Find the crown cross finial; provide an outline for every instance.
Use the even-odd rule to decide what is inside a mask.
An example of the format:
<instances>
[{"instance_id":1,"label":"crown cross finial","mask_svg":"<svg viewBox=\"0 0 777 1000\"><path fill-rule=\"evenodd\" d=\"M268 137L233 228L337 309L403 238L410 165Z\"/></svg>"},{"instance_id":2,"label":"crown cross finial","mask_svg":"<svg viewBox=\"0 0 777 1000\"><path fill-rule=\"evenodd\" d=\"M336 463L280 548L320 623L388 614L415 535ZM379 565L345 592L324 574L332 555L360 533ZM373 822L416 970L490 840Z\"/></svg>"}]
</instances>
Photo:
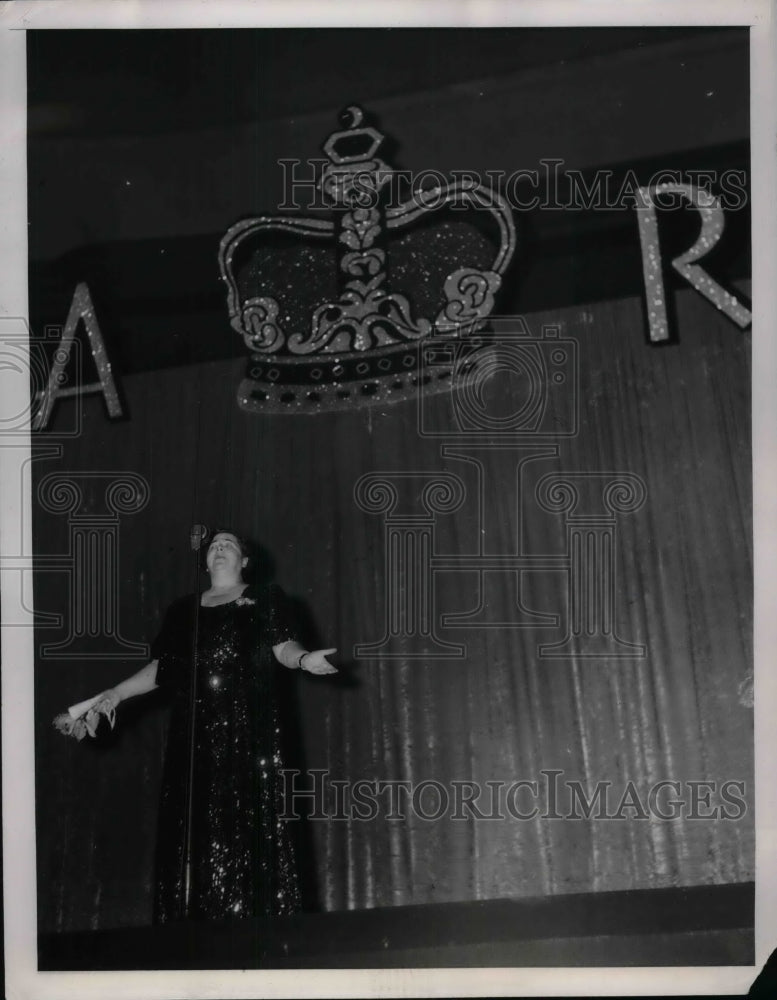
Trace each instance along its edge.
<instances>
[{"instance_id":1,"label":"crown cross finial","mask_svg":"<svg viewBox=\"0 0 777 1000\"><path fill-rule=\"evenodd\" d=\"M331 162L325 168L320 182L322 192L328 196L337 213L339 267L344 286L338 301L324 303L314 313L309 336L293 334L289 340L290 350L306 355L317 351L340 352L346 350L367 351L399 333L410 341L429 334L431 324L427 319L414 320L407 297L386 290L386 253L381 245L384 227L384 217L379 195L394 170L375 155L385 137L372 126L363 126L363 111L355 105L346 109L340 119L350 118L349 128L332 133L322 146Z\"/></svg>"},{"instance_id":2,"label":"crown cross finial","mask_svg":"<svg viewBox=\"0 0 777 1000\"><path fill-rule=\"evenodd\" d=\"M353 105L345 109L340 116L345 128L331 133L321 147L331 163L325 167L319 182L320 190L335 208L367 207L375 203L378 193L389 180L394 170L375 155L386 137L372 126L363 126L364 114L360 107Z\"/></svg>"}]
</instances>

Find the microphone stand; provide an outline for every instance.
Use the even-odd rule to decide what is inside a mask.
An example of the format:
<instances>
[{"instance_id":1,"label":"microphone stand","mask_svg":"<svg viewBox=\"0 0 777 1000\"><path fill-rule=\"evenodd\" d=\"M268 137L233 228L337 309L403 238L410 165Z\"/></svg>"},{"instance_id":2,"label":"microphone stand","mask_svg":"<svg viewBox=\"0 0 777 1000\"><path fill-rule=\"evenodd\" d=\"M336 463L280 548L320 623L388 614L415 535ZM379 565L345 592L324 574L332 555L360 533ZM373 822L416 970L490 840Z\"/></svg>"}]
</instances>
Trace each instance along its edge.
<instances>
[{"instance_id":1,"label":"microphone stand","mask_svg":"<svg viewBox=\"0 0 777 1000\"><path fill-rule=\"evenodd\" d=\"M189 755L184 834L184 850L182 860L183 883L182 918L187 919L189 915L192 885L192 839L193 801L196 737L196 708L198 669L198 635L200 600L199 584L200 570L200 547L208 532L204 525L194 525L191 531L190 542L193 555L194 606L191 662L192 660L189 719Z\"/></svg>"}]
</instances>

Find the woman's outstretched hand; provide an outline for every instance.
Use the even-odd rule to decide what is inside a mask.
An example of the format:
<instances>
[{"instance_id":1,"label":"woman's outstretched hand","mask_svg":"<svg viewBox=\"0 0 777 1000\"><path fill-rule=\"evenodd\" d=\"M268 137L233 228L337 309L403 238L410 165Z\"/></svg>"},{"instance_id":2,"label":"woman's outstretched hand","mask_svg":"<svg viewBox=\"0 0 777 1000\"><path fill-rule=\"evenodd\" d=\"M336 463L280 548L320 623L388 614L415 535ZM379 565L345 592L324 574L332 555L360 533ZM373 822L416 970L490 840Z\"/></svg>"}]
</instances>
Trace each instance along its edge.
<instances>
[{"instance_id":1,"label":"woman's outstretched hand","mask_svg":"<svg viewBox=\"0 0 777 1000\"><path fill-rule=\"evenodd\" d=\"M336 652L336 648L325 649L312 651L305 653L301 660L301 668L306 672L319 675L331 674L337 672L337 668L332 665L325 657Z\"/></svg>"}]
</instances>

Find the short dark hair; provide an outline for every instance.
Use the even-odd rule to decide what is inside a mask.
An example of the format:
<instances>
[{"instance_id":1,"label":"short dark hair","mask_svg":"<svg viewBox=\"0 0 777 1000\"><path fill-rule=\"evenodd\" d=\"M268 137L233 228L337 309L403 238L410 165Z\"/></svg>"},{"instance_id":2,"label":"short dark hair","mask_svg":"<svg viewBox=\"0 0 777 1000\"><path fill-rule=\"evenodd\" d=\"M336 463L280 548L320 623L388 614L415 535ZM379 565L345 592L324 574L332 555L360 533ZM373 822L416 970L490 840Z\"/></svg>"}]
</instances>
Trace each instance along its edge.
<instances>
[{"instance_id":1,"label":"short dark hair","mask_svg":"<svg viewBox=\"0 0 777 1000\"><path fill-rule=\"evenodd\" d=\"M220 534L228 534L234 537L238 543L242 557L248 559L248 563L243 569L244 579L253 570L256 560L254 544L249 539L230 527L217 527L209 537L207 543L200 548L200 565L203 570L207 569L207 553L215 537Z\"/></svg>"},{"instance_id":2,"label":"short dark hair","mask_svg":"<svg viewBox=\"0 0 777 1000\"><path fill-rule=\"evenodd\" d=\"M274 579L276 570L274 558L270 552L251 537L235 530L230 527L218 527L208 538L208 543L202 545L200 551L200 565L203 570L207 569L206 560L207 552L214 536L220 533L228 533L235 537L239 544L242 556L248 559L248 564L242 569L242 577L245 582L258 586L268 584Z\"/></svg>"},{"instance_id":3,"label":"short dark hair","mask_svg":"<svg viewBox=\"0 0 777 1000\"><path fill-rule=\"evenodd\" d=\"M213 532L208 543L208 548L212 543L214 538L220 534L228 534L233 536L237 541L243 556L250 559L252 555L251 548L251 542L245 537L238 532L229 527L218 527Z\"/></svg>"}]
</instances>

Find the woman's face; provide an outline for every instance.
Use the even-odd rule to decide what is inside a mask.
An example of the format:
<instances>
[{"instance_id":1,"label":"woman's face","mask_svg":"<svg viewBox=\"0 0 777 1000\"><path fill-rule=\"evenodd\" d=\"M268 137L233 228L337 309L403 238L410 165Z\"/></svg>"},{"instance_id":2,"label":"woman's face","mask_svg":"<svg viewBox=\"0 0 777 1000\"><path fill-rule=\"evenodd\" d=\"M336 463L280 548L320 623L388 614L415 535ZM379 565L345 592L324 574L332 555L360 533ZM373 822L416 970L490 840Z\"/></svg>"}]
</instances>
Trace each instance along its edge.
<instances>
[{"instance_id":1,"label":"woman's face","mask_svg":"<svg viewBox=\"0 0 777 1000\"><path fill-rule=\"evenodd\" d=\"M240 544L236 536L228 532L219 532L213 538L207 550L206 561L208 570L211 574L216 571L226 575L235 575L239 577L243 568L247 565L248 559L243 556Z\"/></svg>"}]
</instances>

